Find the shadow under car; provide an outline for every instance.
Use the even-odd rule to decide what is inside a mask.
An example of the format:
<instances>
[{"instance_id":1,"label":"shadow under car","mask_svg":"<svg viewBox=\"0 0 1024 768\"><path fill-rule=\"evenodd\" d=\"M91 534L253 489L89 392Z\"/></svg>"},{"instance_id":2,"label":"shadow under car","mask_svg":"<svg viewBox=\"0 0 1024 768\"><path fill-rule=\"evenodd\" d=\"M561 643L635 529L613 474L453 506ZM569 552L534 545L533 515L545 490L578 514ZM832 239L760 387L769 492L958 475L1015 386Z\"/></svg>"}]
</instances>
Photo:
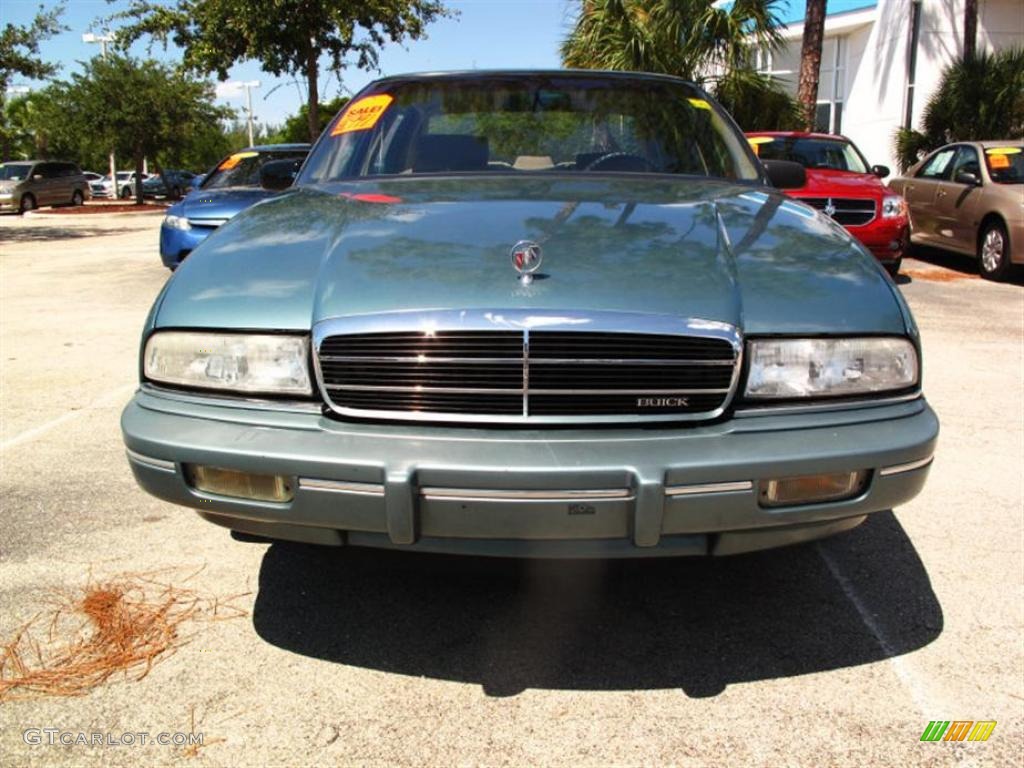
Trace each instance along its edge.
<instances>
[{"instance_id":1,"label":"shadow under car","mask_svg":"<svg viewBox=\"0 0 1024 768\"><path fill-rule=\"evenodd\" d=\"M851 532L810 545L726 558L661 558L634 560L516 560L442 556L355 548L343 550L279 543L267 549L261 568L253 619L259 637L285 650L320 659L405 675L480 684L489 696L514 695L530 688L612 690L680 688L691 697L717 696L730 684L806 674L873 662L919 649L936 639L944 627L942 611L917 552L892 513L878 513Z\"/></svg>"}]
</instances>

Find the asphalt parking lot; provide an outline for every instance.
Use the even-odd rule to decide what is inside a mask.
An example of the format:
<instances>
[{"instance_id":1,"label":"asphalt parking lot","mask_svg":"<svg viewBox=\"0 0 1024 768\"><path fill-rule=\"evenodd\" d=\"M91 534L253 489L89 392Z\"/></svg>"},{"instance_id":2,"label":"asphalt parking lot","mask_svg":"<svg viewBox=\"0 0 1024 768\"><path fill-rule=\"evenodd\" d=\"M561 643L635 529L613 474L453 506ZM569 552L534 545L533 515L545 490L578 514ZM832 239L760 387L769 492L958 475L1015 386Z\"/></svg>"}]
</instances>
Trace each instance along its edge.
<instances>
[{"instance_id":1,"label":"asphalt parking lot","mask_svg":"<svg viewBox=\"0 0 1024 768\"><path fill-rule=\"evenodd\" d=\"M181 646L140 681L115 677L83 698L40 698L0 704L0 762L11 765L281 764L544 765L548 764L801 765L1020 765L1024 729L1024 285L983 282L967 259L934 252L906 263L900 282L923 332L925 390L943 425L930 483L915 501L839 537L797 548L724 559L620 562L496 561L238 542L188 511L151 498L136 488L124 456L117 420L136 383L138 334L147 311L168 275L155 253L159 215L36 216L0 218L0 646L39 609L48 594L120 573L158 573L227 599L247 612L242 618L188 625ZM203 732L203 748L25 744L23 731L32 728L77 732ZM933 720L997 720L988 742L922 743L921 732Z\"/></svg>"}]
</instances>

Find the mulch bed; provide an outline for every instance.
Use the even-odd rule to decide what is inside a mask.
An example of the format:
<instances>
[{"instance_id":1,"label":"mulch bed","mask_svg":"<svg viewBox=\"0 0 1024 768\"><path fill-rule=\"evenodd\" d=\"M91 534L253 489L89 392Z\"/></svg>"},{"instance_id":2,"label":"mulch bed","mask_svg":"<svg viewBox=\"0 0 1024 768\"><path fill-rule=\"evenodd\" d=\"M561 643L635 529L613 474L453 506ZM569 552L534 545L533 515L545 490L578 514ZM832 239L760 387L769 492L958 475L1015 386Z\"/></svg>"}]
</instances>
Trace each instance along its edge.
<instances>
[{"instance_id":1,"label":"mulch bed","mask_svg":"<svg viewBox=\"0 0 1024 768\"><path fill-rule=\"evenodd\" d=\"M34 214L49 215L72 215L95 214L128 213L162 213L169 207L170 203L158 203L148 202L140 206L132 202L126 203L90 203L80 206L70 206L40 209L33 212Z\"/></svg>"}]
</instances>

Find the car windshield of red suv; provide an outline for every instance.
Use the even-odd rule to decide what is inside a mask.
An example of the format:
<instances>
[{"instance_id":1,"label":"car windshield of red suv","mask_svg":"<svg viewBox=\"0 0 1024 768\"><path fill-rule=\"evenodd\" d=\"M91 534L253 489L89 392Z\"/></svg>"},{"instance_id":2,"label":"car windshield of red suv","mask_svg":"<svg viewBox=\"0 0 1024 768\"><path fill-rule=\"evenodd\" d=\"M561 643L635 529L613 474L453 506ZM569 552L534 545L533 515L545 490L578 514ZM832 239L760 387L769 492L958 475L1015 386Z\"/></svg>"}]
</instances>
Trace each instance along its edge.
<instances>
[{"instance_id":1,"label":"car windshield of red suv","mask_svg":"<svg viewBox=\"0 0 1024 768\"><path fill-rule=\"evenodd\" d=\"M773 137L761 136L755 138L758 156L763 160L783 160L797 162L809 169L837 170L858 173L869 173L867 166L854 145L843 140L819 138Z\"/></svg>"}]
</instances>

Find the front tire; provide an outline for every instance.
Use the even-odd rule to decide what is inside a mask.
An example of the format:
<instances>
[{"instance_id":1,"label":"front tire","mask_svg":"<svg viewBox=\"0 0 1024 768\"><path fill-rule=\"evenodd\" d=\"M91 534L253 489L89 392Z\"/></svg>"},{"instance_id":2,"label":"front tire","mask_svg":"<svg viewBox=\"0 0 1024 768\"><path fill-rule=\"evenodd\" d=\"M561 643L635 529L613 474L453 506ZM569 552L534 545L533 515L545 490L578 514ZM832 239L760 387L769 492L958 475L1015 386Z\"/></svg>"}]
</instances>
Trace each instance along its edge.
<instances>
[{"instance_id":1,"label":"front tire","mask_svg":"<svg viewBox=\"0 0 1024 768\"><path fill-rule=\"evenodd\" d=\"M121 191L120 198L126 200L132 197L132 190L128 187L124 187Z\"/></svg>"},{"instance_id":2,"label":"front tire","mask_svg":"<svg viewBox=\"0 0 1024 768\"><path fill-rule=\"evenodd\" d=\"M71 205L76 207L84 205L84 197L83 193L79 190L75 190L72 195Z\"/></svg>"},{"instance_id":3,"label":"front tire","mask_svg":"<svg viewBox=\"0 0 1024 768\"><path fill-rule=\"evenodd\" d=\"M883 265L886 270L893 279L896 279L900 271L902 264L902 256L900 258L892 262L887 263Z\"/></svg>"},{"instance_id":4,"label":"front tire","mask_svg":"<svg viewBox=\"0 0 1024 768\"><path fill-rule=\"evenodd\" d=\"M1000 221L990 221L983 228L979 238L978 245L979 270L983 278L999 281L1007 277L1011 268L1010 249L1010 241L1005 227Z\"/></svg>"},{"instance_id":5,"label":"front tire","mask_svg":"<svg viewBox=\"0 0 1024 768\"><path fill-rule=\"evenodd\" d=\"M19 208L19 213L24 214L35 209L37 207L35 197L31 194L26 194L21 197Z\"/></svg>"}]
</instances>

